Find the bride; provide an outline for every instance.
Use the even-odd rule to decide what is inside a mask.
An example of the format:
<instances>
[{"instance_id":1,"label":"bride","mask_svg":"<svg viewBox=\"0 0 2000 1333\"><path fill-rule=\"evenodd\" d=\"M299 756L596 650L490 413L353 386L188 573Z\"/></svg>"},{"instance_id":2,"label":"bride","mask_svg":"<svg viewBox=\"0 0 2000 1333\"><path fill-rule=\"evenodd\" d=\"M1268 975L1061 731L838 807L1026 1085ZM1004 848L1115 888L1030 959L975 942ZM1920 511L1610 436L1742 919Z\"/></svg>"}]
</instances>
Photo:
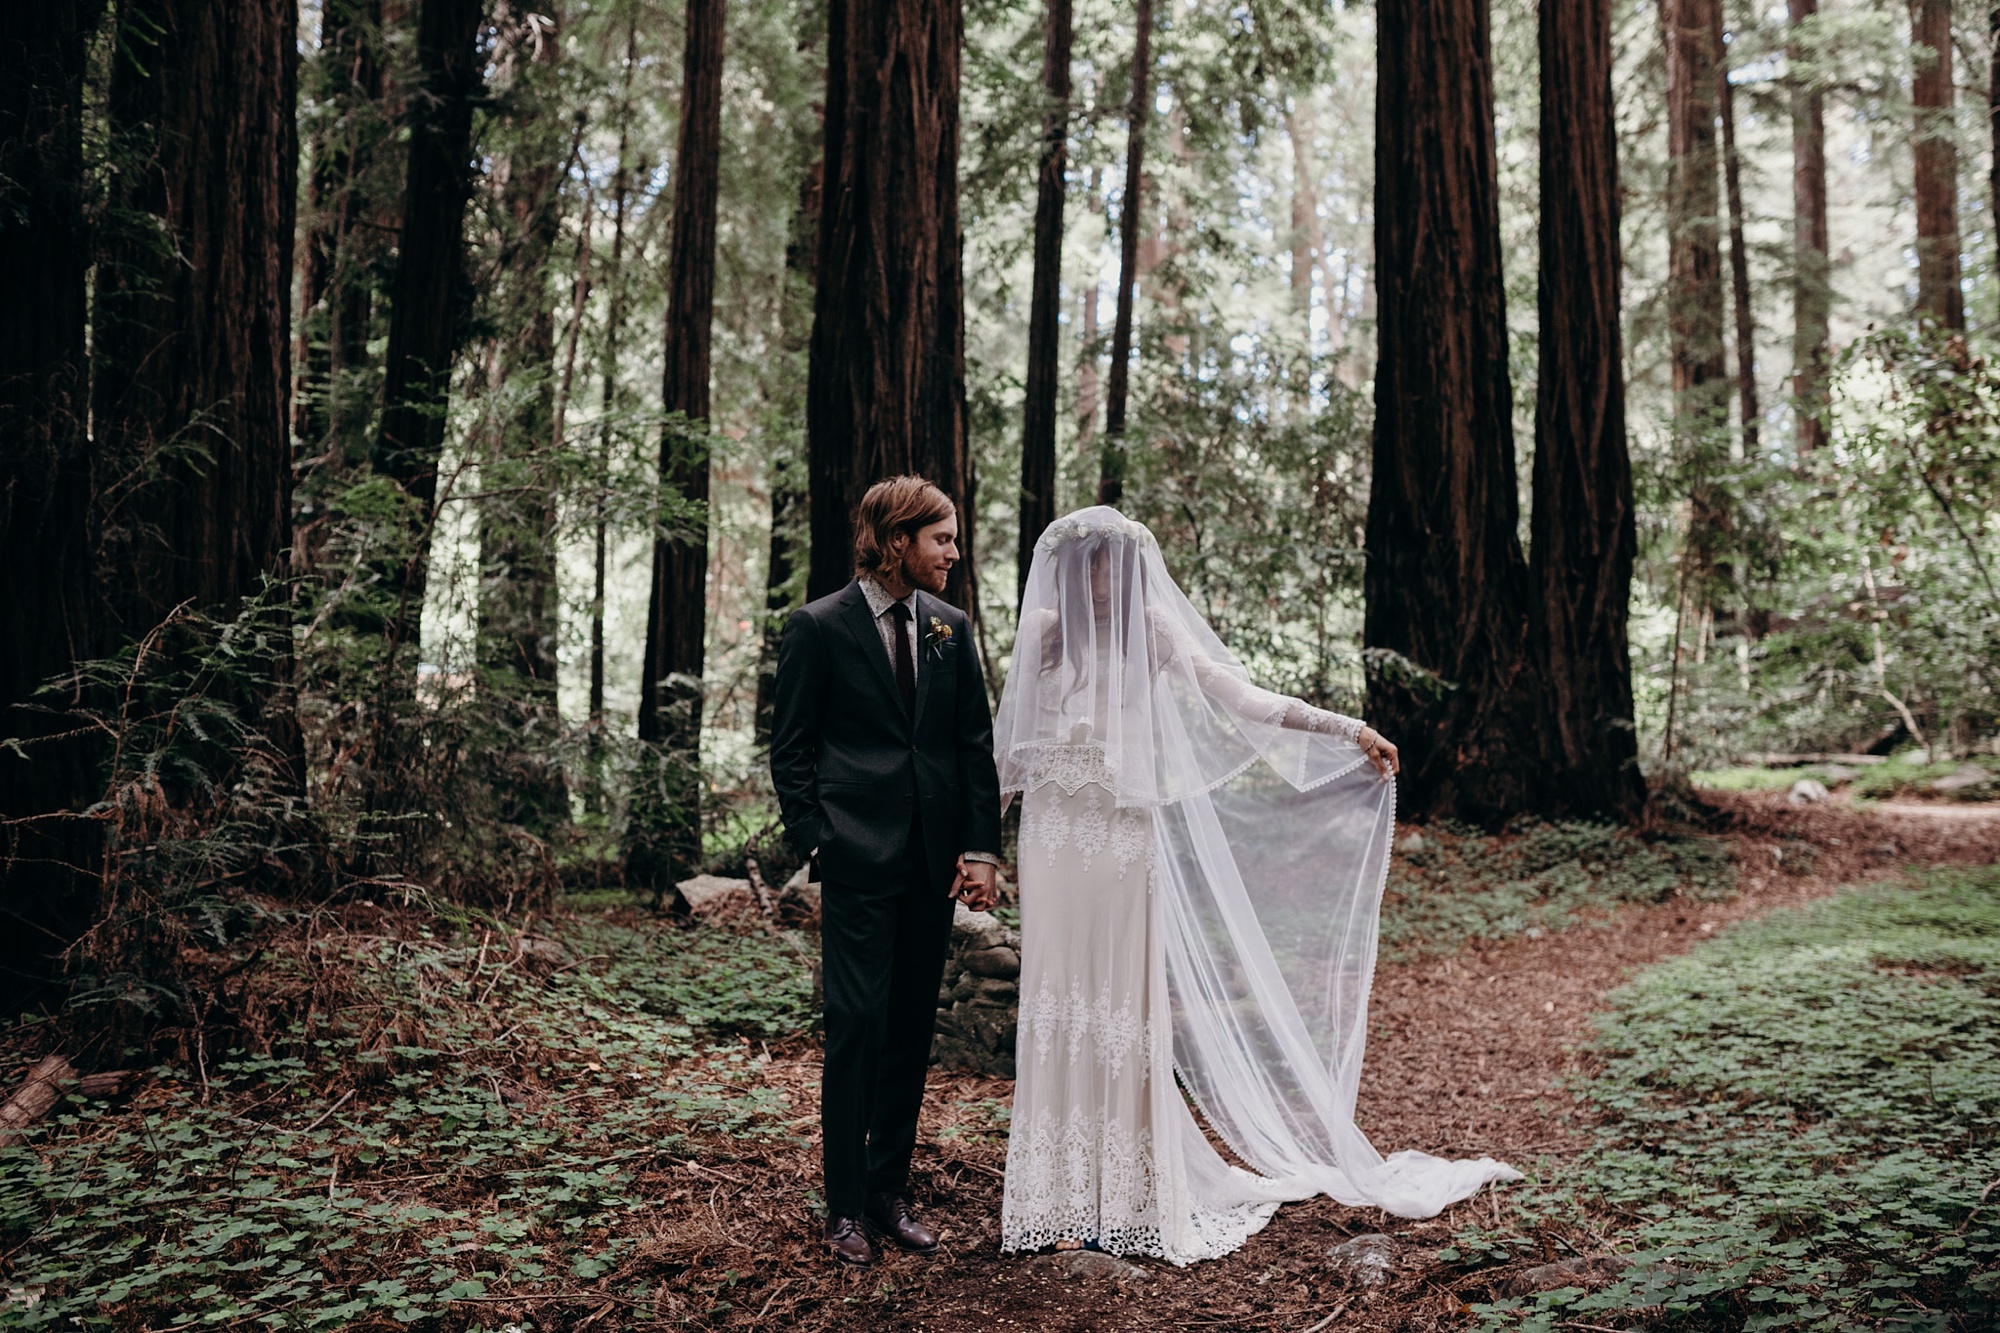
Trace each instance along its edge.
<instances>
[{"instance_id":1,"label":"bride","mask_svg":"<svg viewBox=\"0 0 2000 1333\"><path fill-rule=\"evenodd\" d=\"M1360 722L1257 688L1168 575L1150 530L1102 505L1058 519L1037 542L994 739L1004 801L1023 796L1018 855L1023 944L1016 1083L1001 1222L1003 1251L1084 1244L1184 1264L1233 1252L1284 1203L1324 1193L1343 1203L1423 1218L1516 1171L1490 1158L1455 1162L1408 1150L1383 1158L1353 1124L1381 894L1393 830L1395 747ZM1205 1135L1191 1105L1248 1170L1228 1163Z\"/></svg>"}]
</instances>

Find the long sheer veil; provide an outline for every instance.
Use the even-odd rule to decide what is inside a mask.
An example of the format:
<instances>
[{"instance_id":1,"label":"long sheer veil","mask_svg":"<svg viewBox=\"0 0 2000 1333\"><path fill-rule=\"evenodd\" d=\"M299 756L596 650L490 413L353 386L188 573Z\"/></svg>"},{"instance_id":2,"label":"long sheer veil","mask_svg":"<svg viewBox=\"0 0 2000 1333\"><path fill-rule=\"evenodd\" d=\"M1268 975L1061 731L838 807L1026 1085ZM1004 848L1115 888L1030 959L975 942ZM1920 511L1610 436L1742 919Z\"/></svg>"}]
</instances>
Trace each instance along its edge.
<instances>
[{"instance_id":1,"label":"long sheer veil","mask_svg":"<svg viewBox=\"0 0 2000 1333\"><path fill-rule=\"evenodd\" d=\"M1449 1160L1407 1149L1384 1158L1353 1123L1381 901L1394 825L1394 782L1381 780L1354 740L1352 724L1259 689L1172 579L1148 528L1100 505L1060 518L1037 544L1023 599L1020 626L995 726L996 753L1003 793L1020 793L1053 772L1099 772L1108 778L1118 805L1153 809L1156 909L1165 939L1176 1071L1210 1124L1245 1164L1307 1196L1315 1193L1413 1218L1431 1216L1490 1181L1519 1175L1492 1158Z\"/></svg>"}]
</instances>

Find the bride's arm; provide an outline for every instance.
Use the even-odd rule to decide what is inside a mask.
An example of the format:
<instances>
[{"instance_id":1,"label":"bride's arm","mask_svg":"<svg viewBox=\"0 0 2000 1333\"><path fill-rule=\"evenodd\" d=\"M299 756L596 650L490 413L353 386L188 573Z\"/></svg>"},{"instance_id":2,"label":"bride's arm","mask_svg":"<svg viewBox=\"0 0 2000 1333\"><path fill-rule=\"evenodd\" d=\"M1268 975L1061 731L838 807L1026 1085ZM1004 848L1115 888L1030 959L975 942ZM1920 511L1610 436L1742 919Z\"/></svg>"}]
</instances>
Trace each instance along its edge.
<instances>
[{"instance_id":1,"label":"bride's arm","mask_svg":"<svg viewBox=\"0 0 2000 1333\"><path fill-rule=\"evenodd\" d=\"M1201 652L1198 646L1162 616L1153 625L1162 663L1173 655L1185 656L1204 694L1231 712L1269 725L1300 731L1341 737L1359 746L1385 776L1399 770L1397 748L1361 720L1316 707L1297 699L1258 687Z\"/></svg>"}]
</instances>

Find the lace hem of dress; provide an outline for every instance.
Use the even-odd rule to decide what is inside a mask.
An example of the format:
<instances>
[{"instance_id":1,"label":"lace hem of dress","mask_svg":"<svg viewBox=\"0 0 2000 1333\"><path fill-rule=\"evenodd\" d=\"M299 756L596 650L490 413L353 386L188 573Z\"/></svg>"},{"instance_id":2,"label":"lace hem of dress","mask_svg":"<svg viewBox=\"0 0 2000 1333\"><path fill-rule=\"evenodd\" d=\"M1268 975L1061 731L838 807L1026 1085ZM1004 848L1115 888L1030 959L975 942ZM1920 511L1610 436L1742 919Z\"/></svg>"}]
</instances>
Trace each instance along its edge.
<instances>
[{"instance_id":1,"label":"lace hem of dress","mask_svg":"<svg viewBox=\"0 0 2000 1333\"><path fill-rule=\"evenodd\" d=\"M1026 1124L1015 1125L1009 1146L1001 1223L1002 1252L1042 1248L1067 1240L1093 1242L1110 1254L1151 1256L1179 1266L1232 1253L1266 1224L1279 1205L1260 1200L1215 1210L1195 1203L1184 1225L1173 1229L1189 1241L1183 1248L1170 1247L1162 1223L1150 1129L1128 1130L1073 1110L1059 1121L1052 1110L1043 1109Z\"/></svg>"}]
</instances>

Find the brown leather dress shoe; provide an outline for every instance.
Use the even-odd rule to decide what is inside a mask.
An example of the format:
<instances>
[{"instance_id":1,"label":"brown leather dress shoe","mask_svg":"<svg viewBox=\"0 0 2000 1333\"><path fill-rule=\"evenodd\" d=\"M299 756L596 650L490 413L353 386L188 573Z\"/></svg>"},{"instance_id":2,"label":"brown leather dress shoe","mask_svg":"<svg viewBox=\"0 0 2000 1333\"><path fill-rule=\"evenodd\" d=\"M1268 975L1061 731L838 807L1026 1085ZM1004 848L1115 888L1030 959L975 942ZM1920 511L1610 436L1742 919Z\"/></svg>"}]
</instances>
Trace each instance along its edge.
<instances>
[{"instance_id":1,"label":"brown leather dress shoe","mask_svg":"<svg viewBox=\"0 0 2000 1333\"><path fill-rule=\"evenodd\" d=\"M937 1235L912 1216L907 1198L900 1195L878 1195L869 1197L866 1219L904 1251L919 1254L935 1253L939 1243Z\"/></svg>"},{"instance_id":2,"label":"brown leather dress shoe","mask_svg":"<svg viewBox=\"0 0 2000 1333\"><path fill-rule=\"evenodd\" d=\"M823 1239L833 1257L843 1265L865 1267L873 1264L875 1256L861 1220L850 1217L829 1216L823 1228Z\"/></svg>"}]
</instances>

